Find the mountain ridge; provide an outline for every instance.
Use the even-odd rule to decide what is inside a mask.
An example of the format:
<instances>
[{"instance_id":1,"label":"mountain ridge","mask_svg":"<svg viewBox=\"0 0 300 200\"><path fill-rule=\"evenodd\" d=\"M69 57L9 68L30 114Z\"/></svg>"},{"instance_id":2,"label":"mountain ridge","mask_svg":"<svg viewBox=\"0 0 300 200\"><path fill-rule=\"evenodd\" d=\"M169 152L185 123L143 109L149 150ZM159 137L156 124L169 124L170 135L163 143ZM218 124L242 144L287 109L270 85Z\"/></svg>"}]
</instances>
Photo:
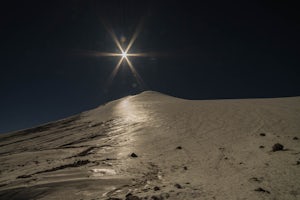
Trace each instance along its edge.
<instances>
[{"instance_id":1,"label":"mountain ridge","mask_svg":"<svg viewBox=\"0 0 300 200\"><path fill-rule=\"evenodd\" d=\"M38 199L107 199L111 198L128 199L129 193L140 199L150 198L171 199L278 199L294 199L299 195L299 180L292 178L299 176L299 158L300 116L300 97L268 99L202 100L185 100L151 91L125 97L71 117L30 129L8 134L0 137L0 165L0 199L20 199L24 197ZM278 143L283 145L282 149L274 151L273 146Z\"/></svg>"}]
</instances>

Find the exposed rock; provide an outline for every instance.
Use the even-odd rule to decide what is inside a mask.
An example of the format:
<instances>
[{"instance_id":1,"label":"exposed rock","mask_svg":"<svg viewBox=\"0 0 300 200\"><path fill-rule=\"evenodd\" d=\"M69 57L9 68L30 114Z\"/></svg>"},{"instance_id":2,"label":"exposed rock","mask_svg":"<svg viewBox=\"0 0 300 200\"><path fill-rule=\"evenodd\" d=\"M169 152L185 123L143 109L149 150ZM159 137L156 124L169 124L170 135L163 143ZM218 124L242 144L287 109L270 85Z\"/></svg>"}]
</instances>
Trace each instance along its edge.
<instances>
[{"instance_id":1,"label":"exposed rock","mask_svg":"<svg viewBox=\"0 0 300 200\"><path fill-rule=\"evenodd\" d=\"M157 191L161 189L157 186L156 185L153 189L155 190L153 191Z\"/></svg>"},{"instance_id":2,"label":"exposed rock","mask_svg":"<svg viewBox=\"0 0 300 200\"><path fill-rule=\"evenodd\" d=\"M137 154L133 153L130 155L133 159L134 158L138 157Z\"/></svg>"},{"instance_id":3,"label":"exposed rock","mask_svg":"<svg viewBox=\"0 0 300 200\"><path fill-rule=\"evenodd\" d=\"M88 155L92 153L90 152L97 147L90 147L85 150L81 152L74 156L75 157L83 157Z\"/></svg>"},{"instance_id":4,"label":"exposed rock","mask_svg":"<svg viewBox=\"0 0 300 200\"><path fill-rule=\"evenodd\" d=\"M141 189L143 192L148 192L149 190L149 188L145 188Z\"/></svg>"},{"instance_id":5,"label":"exposed rock","mask_svg":"<svg viewBox=\"0 0 300 200\"><path fill-rule=\"evenodd\" d=\"M263 177L257 178L258 177L253 177L249 179L251 181L261 183L263 181Z\"/></svg>"},{"instance_id":6,"label":"exposed rock","mask_svg":"<svg viewBox=\"0 0 300 200\"><path fill-rule=\"evenodd\" d=\"M137 196L135 196L130 193L126 195L126 199L124 200L140 200L142 199Z\"/></svg>"},{"instance_id":7,"label":"exposed rock","mask_svg":"<svg viewBox=\"0 0 300 200\"><path fill-rule=\"evenodd\" d=\"M284 147L282 144L278 143L277 143L273 145L272 150L273 152L277 151L281 151L285 148Z\"/></svg>"},{"instance_id":8,"label":"exposed rock","mask_svg":"<svg viewBox=\"0 0 300 200\"><path fill-rule=\"evenodd\" d=\"M258 189L257 187L254 191L267 193L270 194L270 192L269 191L264 189L260 187Z\"/></svg>"},{"instance_id":9,"label":"exposed rock","mask_svg":"<svg viewBox=\"0 0 300 200\"><path fill-rule=\"evenodd\" d=\"M67 168L73 168L78 167L89 164L91 162L88 160L77 160L79 161L75 161L74 163L63 165L49 169L37 172L33 174L32 175L44 173L49 172L51 172L64 169Z\"/></svg>"},{"instance_id":10,"label":"exposed rock","mask_svg":"<svg viewBox=\"0 0 300 200\"><path fill-rule=\"evenodd\" d=\"M120 198L116 198L112 197L108 199L106 200L123 200Z\"/></svg>"},{"instance_id":11,"label":"exposed rock","mask_svg":"<svg viewBox=\"0 0 300 200\"><path fill-rule=\"evenodd\" d=\"M129 193L127 194L126 194L125 198L126 196L126 198L133 195L131 194L133 193Z\"/></svg>"},{"instance_id":12,"label":"exposed rock","mask_svg":"<svg viewBox=\"0 0 300 200\"><path fill-rule=\"evenodd\" d=\"M17 177L17 179L24 178L29 178L33 176L30 175L21 175Z\"/></svg>"},{"instance_id":13,"label":"exposed rock","mask_svg":"<svg viewBox=\"0 0 300 200\"><path fill-rule=\"evenodd\" d=\"M174 186L179 189L182 189L182 186L180 184L176 183Z\"/></svg>"},{"instance_id":14,"label":"exposed rock","mask_svg":"<svg viewBox=\"0 0 300 200\"><path fill-rule=\"evenodd\" d=\"M165 199L161 196L158 196L154 195L152 197L151 195L151 200L162 200Z\"/></svg>"}]
</instances>

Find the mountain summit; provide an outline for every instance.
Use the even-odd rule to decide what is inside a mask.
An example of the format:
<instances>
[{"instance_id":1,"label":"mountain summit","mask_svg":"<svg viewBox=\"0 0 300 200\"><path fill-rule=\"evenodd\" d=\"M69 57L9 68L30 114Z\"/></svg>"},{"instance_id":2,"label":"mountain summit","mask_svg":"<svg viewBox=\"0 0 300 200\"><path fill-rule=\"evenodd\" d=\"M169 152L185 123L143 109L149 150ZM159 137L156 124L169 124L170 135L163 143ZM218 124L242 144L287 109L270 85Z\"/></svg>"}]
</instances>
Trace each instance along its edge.
<instances>
[{"instance_id":1,"label":"mountain summit","mask_svg":"<svg viewBox=\"0 0 300 200\"><path fill-rule=\"evenodd\" d=\"M125 97L108 103L92 110L61 120L18 132L0 135L0 199L115 199L171 199L175 200L192 199L294 199L300 198L300 159L299 155L300 151L300 97L263 99L223 100L188 100L176 98L152 91L148 91L137 95Z\"/></svg>"}]
</instances>

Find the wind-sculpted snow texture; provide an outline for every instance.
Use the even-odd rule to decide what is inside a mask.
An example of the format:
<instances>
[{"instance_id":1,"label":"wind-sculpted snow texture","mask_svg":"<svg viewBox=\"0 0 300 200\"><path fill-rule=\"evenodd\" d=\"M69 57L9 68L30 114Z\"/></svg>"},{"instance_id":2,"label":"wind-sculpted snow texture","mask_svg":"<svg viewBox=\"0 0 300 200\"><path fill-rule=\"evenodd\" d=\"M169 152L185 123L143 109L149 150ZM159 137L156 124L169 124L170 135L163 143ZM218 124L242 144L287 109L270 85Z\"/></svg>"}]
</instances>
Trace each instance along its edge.
<instances>
[{"instance_id":1,"label":"wind-sculpted snow texture","mask_svg":"<svg viewBox=\"0 0 300 200\"><path fill-rule=\"evenodd\" d=\"M135 96L129 96L72 117L37 127L0 136L0 199L108 199L112 200L167 199L175 200L190 199L250 199L268 199L272 200L291 199L300 199L300 119L300 97L263 99L225 100L186 100L172 97L155 92L149 91Z\"/></svg>"}]
</instances>

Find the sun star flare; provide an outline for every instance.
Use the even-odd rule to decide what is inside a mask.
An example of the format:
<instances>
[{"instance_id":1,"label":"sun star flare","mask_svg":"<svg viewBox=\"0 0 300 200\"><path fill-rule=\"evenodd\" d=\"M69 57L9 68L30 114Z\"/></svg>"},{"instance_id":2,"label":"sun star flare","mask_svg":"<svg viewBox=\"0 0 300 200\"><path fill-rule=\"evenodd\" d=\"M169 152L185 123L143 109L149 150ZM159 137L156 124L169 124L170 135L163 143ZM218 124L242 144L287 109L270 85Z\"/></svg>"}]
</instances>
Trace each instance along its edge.
<instances>
[{"instance_id":1,"label":"sun star flare","mask_svg":"<svg viewBox=\"0 0 300 200\"><path fill-rule=\"evenodd\" d=\"M119 70L122 65L122 63L126 63L127 67L128 67L138 83L142 87L144 87L144 83L141 77L129 59L129 57L144 57L151 56L151 54L143 53L135 53L130 52L130 51L140 32L142 28L143 20L141 20L139 24L135 30L132 36L127 45L128 46L124 46L124 42L127 40L124 40L124 36L123 36L119 39L111 27L107 24L103 22L104 25L114 42L119 51L119 53L115 52L116 53L108 52L98 52L92 53L96 56L107 57L120 57L120 59L117 63L108 79L108 86L112 82Z\"/></svg>"}]
</instances>

